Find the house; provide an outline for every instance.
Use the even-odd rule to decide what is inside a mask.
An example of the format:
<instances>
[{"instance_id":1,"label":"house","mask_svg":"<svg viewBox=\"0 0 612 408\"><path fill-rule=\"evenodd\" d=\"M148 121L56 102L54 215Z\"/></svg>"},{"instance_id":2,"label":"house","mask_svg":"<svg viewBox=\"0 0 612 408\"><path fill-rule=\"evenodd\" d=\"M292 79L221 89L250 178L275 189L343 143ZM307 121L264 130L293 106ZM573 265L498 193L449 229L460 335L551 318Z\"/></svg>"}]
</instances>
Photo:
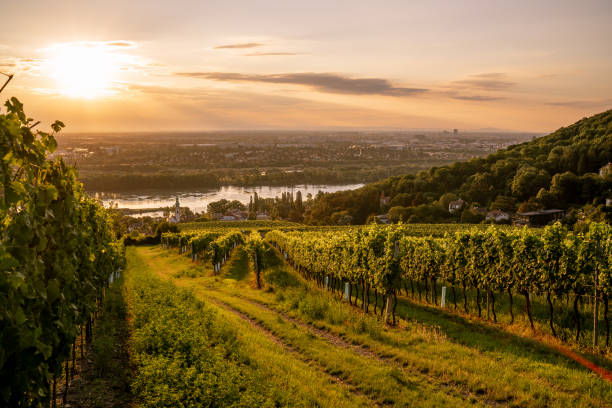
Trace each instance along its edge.
<instances>
[{"instance_id":1,"label":"house","mask_svg":"<svg viewBox=\"0 0 612 408\"><path fill-rule=\"evenodd\" d=\"M231 215L225 215L221 217L220 221L235 221L237 220L235 216Z\"/></svg>"},{"instance_id":2,"label":"house","mask_svg":"<svg viewBox=\"0 0 612 408\"><path fill-rule=\"evenodd\" d=\"M532 227L544 226L550 223L561 219L565 216L566 212L564 210L556 209L548 209L550 210L545 210L517 213L516 214L513 220L513 225L520 226L526 225Z\"/></svg>"},{"instance_id":3,"label":"house","mask_svg":"<svg viewBox=\"0 0 612 408\"><path fill-rule=\"evenodd\" d=\"M508 221L511 219L511 215L509 213L502 211L499 209L488 212L486 215L486 220L491 220L497 222Z\"/></svg>"},{"instance_id":4,"label":"house","mask_svg":"<svg viewBox=\"0 0 612 408\"><path fill-rule=\"evenodd\" d=\"M170 214L167 219L168 224L169 223L176 223L180 222L180 209L179 198L177 195L175 206L175 210L174 214Z\"/></svg>"},{"instance_id":5,"label":"house","mask_svg":"<svg viewBox=\"0 0 612 408\"><path fill-rule=\"evenodd\" d=\"M269 215L263 212L258 212L256 215L256 220L269 220L272 218Z\"/></svg>"},{"instance_id":6,"label":"house","mask_svg":"<svg viewBox=\"0 0 612 408\"><path fill-rule=\"evenodd\" d=\"M450 202L449 205L449 213L451 213L452 214L461 210L465 204L465 201L461 199L458 199L458 200Z\"/></svg>"},{"instance_id":7,"label":"house","mask_svg":"<svg viewBox=\"0 0 612 408\"><path fill-rule=\"evenodd\" d=\"M607 198L605 204L608 207L612 207L612 198Z\"/></svg>"},{"instance_id":8,"label":"house","mask_svg":"<svg viewBox=\"0 0 612 408\"><path fill-rule=\"evenodd\" d=\"M379 205L380 203L380 207L384 207L388 205L389 205L390 200L390 196L385 196L384 190L381 194L380 200Z\"/></svg>"},{"instance_id":9,"label":"house","mask_svg":"<svg viewBox=\"0 0 612 408\"><path fill-rule=\"evenodd\" d=\"M604 166L600 168L599 173L600 176L603 177L608 176L606 175L612 174L612 163L610 162Z\"/></svg>"}]
</instances>

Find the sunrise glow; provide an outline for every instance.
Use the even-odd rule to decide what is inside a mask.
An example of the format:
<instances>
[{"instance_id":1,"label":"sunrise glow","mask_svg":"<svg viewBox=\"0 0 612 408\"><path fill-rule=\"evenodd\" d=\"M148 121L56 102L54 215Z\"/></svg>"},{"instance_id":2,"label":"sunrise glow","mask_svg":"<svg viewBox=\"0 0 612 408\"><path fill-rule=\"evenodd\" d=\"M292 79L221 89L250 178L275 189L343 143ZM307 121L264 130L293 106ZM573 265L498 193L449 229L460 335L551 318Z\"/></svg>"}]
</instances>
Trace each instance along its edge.
<instances>
[{"instance_id":1,"label":"sunrise glow","mask_svg":"<svg viewBox=\"0 0 612 408\"><path fill-rule=\"evenodd\" d=\"M118 70L116 58L110 50L104 45L81 43L74 44L62 44L51 47L48 52L51 54L48 62L44 67L44 72L52 78L59 93L68 97L90 99L113 94L112 86Z\"/></svg>"}]
</instances>

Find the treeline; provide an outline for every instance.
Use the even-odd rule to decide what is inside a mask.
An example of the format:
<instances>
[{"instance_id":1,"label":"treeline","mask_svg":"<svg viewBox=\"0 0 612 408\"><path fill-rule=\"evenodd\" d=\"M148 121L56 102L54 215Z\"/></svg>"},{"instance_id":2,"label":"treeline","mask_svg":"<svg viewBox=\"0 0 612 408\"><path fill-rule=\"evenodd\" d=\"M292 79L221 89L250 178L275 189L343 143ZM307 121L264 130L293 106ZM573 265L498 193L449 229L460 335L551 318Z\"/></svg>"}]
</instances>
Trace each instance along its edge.
<instances>
[{"instance_id":1,"label":"treeline","mask_svg":"<svg viewBox=\"0 0 612 408\"><path fill-rule=\"evenodd\" d=\"M241 186L245 187L262 186L287 186L303 184L343 184L360 183L378 180L399 172L384 167L362 169L307 168L302 171L287 172L275 169L263 171L259 170L229 171L225 170L214 171L206 171L186 170L182 172L128 173L91 173L83 174L80 178L88 191L111 192L130 192L148 190L203 189L219 188L223 186Z\"/></svg>"},{"instance_id":2,"label":"treeline","mask_svg":"<svg viewBox=\"0 0 612 408\"><path fill-rule=\"evenodd\" d=\"M97 312L110 278L124 266L124 246L115 239L108 213L94 201L87 198L73 168L67 167L62 160L48 160L47 155L55 150L56 142L53 134L32 130L34 122L24 114L22 103L13 98L5 104L7 112L0 115L0 282L0 405L14 407L48 407L55 394L56 384L64 371L68 390L69 357L73 356L73 370L77 335L90 339L92 332L92 319ZM60 121L51 125L55 134L64 126Z\"/></svg>"},{"instance_id":3,"label":"treeline","mask_svg":"<svg viewBox=\"0 0 612 408\"><path fill-rule=\"evenodd\" d=\"M356 190L326 194L315 201L309 212L305 216L306 222L314 224L332 223L334 218L350 216L353 224L364 223L369 215L388 211L395 208L394 213L404 215L404 222L428 222L461 219L461 212L453 216L448 214L448 202L454 199L461 198L469 203L466 209L476 206L507 211L525 211L549 208L567 209L588 204L600 207L612 192L612 168L604 167L612 161L612 109L558 130L552 134L501 150L484 158L478 158L441 167L433 167L427 171L389 178ZM383 193L389 198L389 204L381 204L379 199Z\"/></svg>"},{"instance_id":4,"label":"treeline","mask_svg":"<svg viewBox=\"0 0 612 408\"><path fill-rule=\"evenodd\" d=\"M466 292L475 289L478 315L482 314L480 296L485 292L492 301L493 316L495 321L495 295L505 293L509 295L512 319L512 295L520 295L525 298L526 310L532 329L534 329L530 301L533 294L545 294L549 307L551 332L555 334L553 303L572 298L577 341L581 331L578 305L584 295L597 296L593 302L603 303L607 347L609 343L608 301L612 293L612 272L610 265L612 254L612 228L605 224L592 223L585 234L574 234L557 223L542 230L514 230L494 228L484 231L478 229L459 231L442 239L411 237L404 230L406 226L372 226L365 228L322 233L298 233L270 231L265 238L279 249L293 266L305 277L342 293L348 283L349 302L356 304L360 299L363 310L368 313L371 291L376 297L383 296L386 301L386 313L391 315L395 323L395 307L399 290L417 287L420 298L423 287L426 298L437 299L438 281L446 282L453 290L453 301L457 307L455 287L462 288L465 312L468 312Z\"/></svg>"},{"instance_id":5,"label":"treeline","mask_svg":"<svg viewBox=\"0 0 612 408\"><path fill-rule=\"evenodd\" d=\"M113 172L95 172L91 170L81 175L80 179L88 191L105 192L134 192L146 190L205 189L219 188L223 186L287 186L308 184L321 185L336 185L371 182L402 172L421 170L422 166L414 166L374 167L362 168L354 166L345 168L323 167L306 168L299 171L285 171L281 169L208 170L204 171L186 169L180 172Z\"/></svg>"}]
</instances>

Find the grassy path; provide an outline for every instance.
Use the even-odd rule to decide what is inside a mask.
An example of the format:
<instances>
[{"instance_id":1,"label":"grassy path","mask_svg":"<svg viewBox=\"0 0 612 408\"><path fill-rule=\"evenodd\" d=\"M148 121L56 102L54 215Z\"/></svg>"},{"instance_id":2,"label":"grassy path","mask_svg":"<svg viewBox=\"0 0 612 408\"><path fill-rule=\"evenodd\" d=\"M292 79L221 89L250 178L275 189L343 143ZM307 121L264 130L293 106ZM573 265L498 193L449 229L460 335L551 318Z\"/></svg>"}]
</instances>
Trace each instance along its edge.
<instances>
[{"instance_id":1,"label":"grassy path","mask_svg":"<svg viewBox=\"0 0 612 408\"><path fill-rule=\"evenodd\" d=\"M302 354L300 350L293 347L275 334L255 318L248 315L233 307L229 304L219 300L209 297L208 299L216 305L237 316L248 323L254 328L266 336L270 340L282 347L284 351L307 364L325 372L330 377L331 381L342 386L347 387L348 391L357 396L368 398L352 385L347 383L340 377L326 371L324 367L321 366L306 356ZM373 406L375 402L370 400Z\"/></svg>"},{"instance_id":2,"label":"grassy path","mask_svg":"<svg viewBox=\"0 0 612 408\"><path fill-rule=\"evenodd\" d=\"M267 291L255 291L244 254L238 249L218 276L212 276L212 269L205 265L194 265L185 257L155 247L151 248L130 248L130 257L136 257L155 273L179 286L191 288L196 296L216 306L220 313L238 324L246 346L255 339L260 343L271 342L277 349L274 355L262 356L260 361L273 374L283 370L300 369L296 365L303 363L312 376L325 379L327 388L357 405L452 406L593 406L611 406L612 392L609 386L557 352L492 328L480 327L457 317L447 316L403 300L397 309L402 319L397 329L385 329L375 319L315 289L305 289L295 277L285 276L292 273L283 262L273 262L264 274L269 282L281 282ZM338 406L339 401L310 393L311 397L321 406ZM285 375L298 376L299 372L285 371Z\"/></svg>"}]
</instances>

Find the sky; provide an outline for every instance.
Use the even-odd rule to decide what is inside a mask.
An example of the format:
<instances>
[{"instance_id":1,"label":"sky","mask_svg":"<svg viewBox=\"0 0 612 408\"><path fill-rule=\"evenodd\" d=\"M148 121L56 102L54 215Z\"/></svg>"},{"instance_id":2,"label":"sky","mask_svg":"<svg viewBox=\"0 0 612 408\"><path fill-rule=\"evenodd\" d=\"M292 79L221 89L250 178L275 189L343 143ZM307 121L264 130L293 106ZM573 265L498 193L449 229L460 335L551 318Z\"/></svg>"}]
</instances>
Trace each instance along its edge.
<instances>
[{"instance_id":1,"label":"sky","mask_svg":"<svg viewBox=\"0 0 612 408\"><path fill-rule=\"evenodd\" d=\"M241 129L491 129L546 133L612 107L612 0L593 1L406 1L252 0L94 1L29 0L4 3L0 9L0 72L15 76L0 97L17 96L25 105L28 115L47 123L62 119L70 132L237 130ZM6 77L0 74L0 87Z\"/></svg>"}]
</instances>

